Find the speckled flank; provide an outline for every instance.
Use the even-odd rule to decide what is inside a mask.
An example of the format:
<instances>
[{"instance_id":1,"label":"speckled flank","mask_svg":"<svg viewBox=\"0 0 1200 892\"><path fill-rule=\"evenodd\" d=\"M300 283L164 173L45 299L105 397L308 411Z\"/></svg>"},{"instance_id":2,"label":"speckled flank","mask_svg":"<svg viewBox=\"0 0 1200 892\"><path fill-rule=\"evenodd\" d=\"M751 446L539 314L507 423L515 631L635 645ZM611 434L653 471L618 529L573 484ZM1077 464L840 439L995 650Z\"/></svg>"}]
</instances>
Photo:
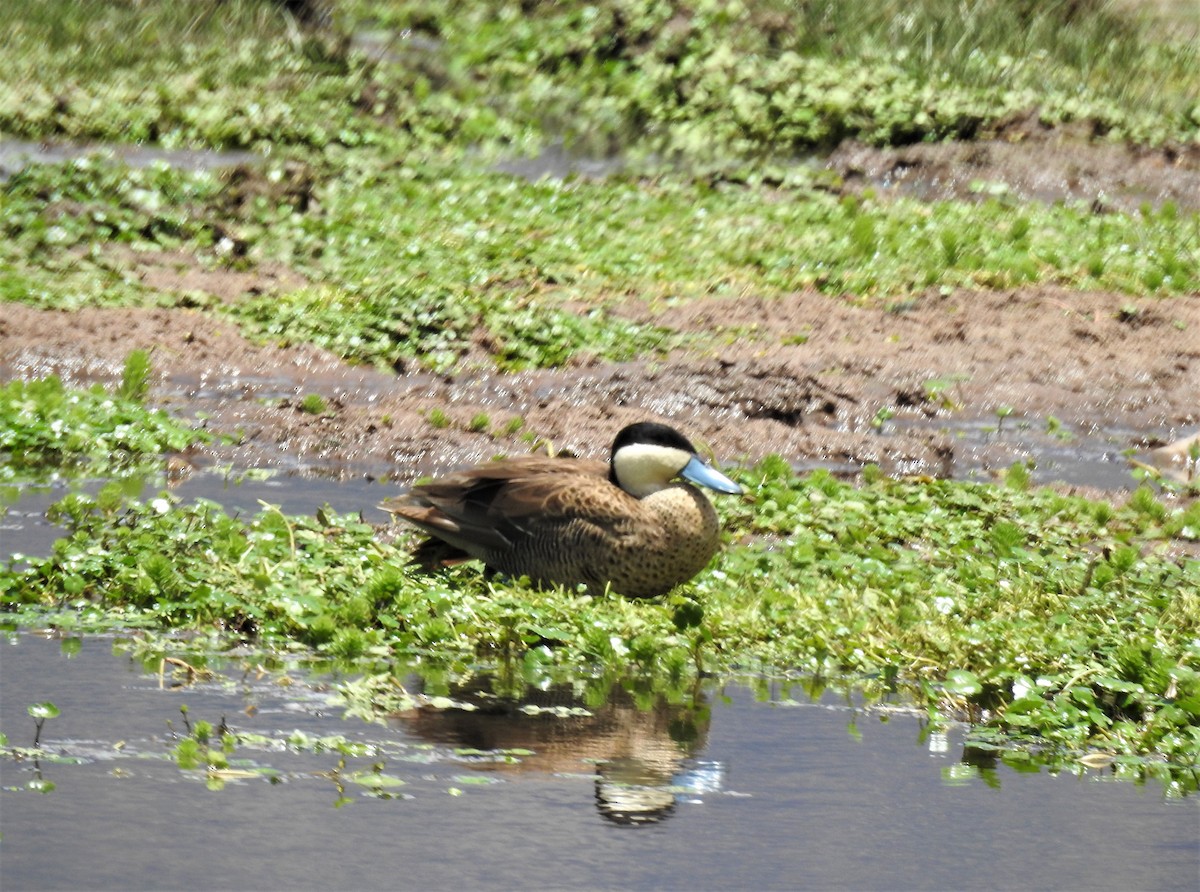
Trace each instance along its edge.
<instances>
[{"instance_id":1,"label":"speckled flank","mask_svg":"<svg viewBox=\"0 0 1200 892\"><path fill-rule=\"evenodd\" d=\"M696 575L714 555L719 543L718 517L709 500L695 488L685 484L677 484L637 501L613 488L613 493L622 496L622 517L609 525L598 524L595 520L577 516L565 522L535 523L528 538L511 549L490 549L484 556L485 563L505 573L529 575L540 583L584 584L601 589L608 582L614 590L629 597L648 597L661 594ZM585 487L558 494L565 507L588 492Z\"/></svg>"}]
</instances>

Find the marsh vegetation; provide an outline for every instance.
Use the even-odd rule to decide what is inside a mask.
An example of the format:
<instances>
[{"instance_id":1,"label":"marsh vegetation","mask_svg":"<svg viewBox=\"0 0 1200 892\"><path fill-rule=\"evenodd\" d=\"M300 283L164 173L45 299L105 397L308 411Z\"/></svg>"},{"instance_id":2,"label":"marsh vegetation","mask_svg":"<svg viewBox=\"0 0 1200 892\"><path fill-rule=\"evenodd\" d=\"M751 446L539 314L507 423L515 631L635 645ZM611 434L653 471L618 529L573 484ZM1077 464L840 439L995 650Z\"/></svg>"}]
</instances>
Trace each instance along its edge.
<instances>
[{"instance_id":1,"label":"marsh vegetation","mask_svg":"<svg viewBox=\"0 0 1200 892\"><path fill-rule=\"evenodd\" d=\"M0 74L0 132L21 139L254 151L260 160L215 170L125 163L104 152L14 170L0 186L0 299L49 333L84 311L167 315L170 340L120 346L120 360L98 383L71 378L67 347L13 334L0 400L3 503L48 474L93 479L156 468L164 453L199 455L266 433L166 414L155 400L173 364L220 325L221 338L380 370L379 389L436 380L395 414L304 382L276 416L320 430L321 441L384 438L391 456L445 447L492 454L545 444L623 412L693 415L715 444L721 416L796 433L814 413L887 451L879 437L898 412L945 418L969 410L989 417L999 439L1022 424L1061 428L1062 404L1021 404L943 359L880 400L850 379L871 372L917 308L940 326L927 341L948 350L996 292L1038 295L1035 324L1071 330L1073 374L1095 381L1142 332L1142 351L1169 369L1152 383L1120 370L1112 390L1142 385L1140 445L1194 425L1196 292L1200 291L1200 200L1179 201L1093 161L1096 147L1199 182L1198 42L1109 4L949 3L754 3L341 3L307 23L269 2L96 3L5 3L6 67ZM1160 778L1172 796L1195 791L1200 750L1200 515L1195 482L1150 475L1116 495L1035 486L1021 462L988 483L884 473L865 448L849 456L854 474L796 473L802 455L740 444L732 472L751 496L722 506L726 551L691 586L647 603L488 579L470 567L422 577L405 566L405 548L354 515L291 516L269 506L250 516L163 493L134 500L120 483L67 495L52 511L66 531L47 556L4 555L0 592L9 626L135 633L144 649L169 655L183 631L214 651L235 646L320 655L359 668L345 695L354 714L378 717L400 708L388 666L418 658L443 679L499 672L533 686L570 676L629 680L678 694L700 675L795 673L881 697L904 693L934 725L970 721L972 745L1082 771L1098 757L1122 776ZM966 175L966 189L929 196L905 194L824 163L820 154L852 141L882 152L950 140L1077 150L1081 167L1107 184L1088 202L1030 200L1008 184ZM856 360L829 359L813 324L771 327L770 316L800 301L882 327ZM612 160L606 177L516 178L502 164L558 146L571 157ZM704 403L638 389L657 367L680 368L708 387ZM590 369L613 370L609 392L557 384ZM719 392L728 367L762 386L752 394ZM464 394L481 379L511 399L473 402ZM1117 396L1077 412L1124 412ZM221 750L195 732L196 759ZM116 345L70 345L112 359ZM1054 399L1086 401L1080 386Z\"/></svg>"}]
</instances>

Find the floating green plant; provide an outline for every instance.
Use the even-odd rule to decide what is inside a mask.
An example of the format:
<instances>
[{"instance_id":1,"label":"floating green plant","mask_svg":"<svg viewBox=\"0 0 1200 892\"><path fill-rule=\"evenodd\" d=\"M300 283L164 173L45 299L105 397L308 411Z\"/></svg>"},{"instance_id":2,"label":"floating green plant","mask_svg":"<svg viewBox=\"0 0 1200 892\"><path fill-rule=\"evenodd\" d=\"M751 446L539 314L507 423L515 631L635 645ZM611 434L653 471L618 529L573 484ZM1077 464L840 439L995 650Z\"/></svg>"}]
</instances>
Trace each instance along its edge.
<instances>
[{"instance_id":1,"label":"floating green plant","mask_svg":"<svg viewBox=\"0 0 1200 892\"><path fill-rule=\"evenodd\" d=\"M303 397L299 404L300 410L308 414L317 415L322 415L327 411L328 405L325 399L318 394L310 393Z\"/></svg>"},{"instance_id":2,"label":"floating green plant","mask_svg":"<svg viewBox=\"0 0 1200 892\"><path fill-rule=\"evenodd\" d=\"M140 401L108 391L98 384L89 389L66 388L56 376L32 381L13 381L0 387L0 452L6 459L0 466L0 479L14 479L42 467L73 464L94 474L109 473L170 451L179 451L194 443L212 441L212 435L177 422L162 411L147 409ZM121 389L144 393L146 372L140 360L127 364L126 383Z\"/></svg>"},{"instance_id":3,"label":"floating green plant","mask_svg":"<svg viewBox=\"0 0 1200 892\"><path fill-rule=\"evenodd\" d=\"M1200 752L1200 564L1176 548L1200 537L1200 508L1168 505L1143 488L1122 508L1027 487L892 480L874 473L857 488L819 472L799 479L778 459L742 473L754 501L722 508L733 543L708 572L672 596L642 602L563 590L533 591L516 581L489 580L470 566L427 577L412 571L403 550L380 542L372 528L350 516L290 517L270 508L250 517L231 517L213 503L179 504L167 497L126 505L70 496L55 512L70 532L50 556L0 574L0 600L17 616L108 615L114 627L149 623L163 629L215 627L262 647L302 645L343 660L417 657L459 666L501 666L513 660L585 672L675 680L706 672L798 670L821 677L880 678L907 691L939 721L955 716L973 719L995 746L1038 746L1078 753L1094 749L1139 759L1156 754L1181 769L1194 770ZM352 707L368 715L376 696L363 687L367 700Z\"/></svg>"}]
</instances>

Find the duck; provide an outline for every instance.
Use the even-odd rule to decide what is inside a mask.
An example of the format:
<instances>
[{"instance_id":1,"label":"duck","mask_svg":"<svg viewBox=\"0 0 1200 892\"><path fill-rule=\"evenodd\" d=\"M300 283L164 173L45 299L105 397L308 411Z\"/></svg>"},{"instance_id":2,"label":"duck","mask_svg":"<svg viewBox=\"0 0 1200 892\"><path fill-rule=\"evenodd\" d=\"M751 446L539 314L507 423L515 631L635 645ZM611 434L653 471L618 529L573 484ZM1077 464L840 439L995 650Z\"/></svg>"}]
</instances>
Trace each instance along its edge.
<instances>
[{"instance_id":1,"label":"duck","mask_svg":"<svg viewBox=\"0 0 1200 892\"><path fill-rule=\"evenodd\" d=\"M711 502L696 485L729 495L741 494L742 487L701 457L685 436L666 424L646 420L625 427L614 437L608 462L563 457L519 456L490 462L415 485L405 495L385 501L381 507L428 536L413 552L413 561L427 570L475 559L483 562L489 574L528 578L537 586L585 587L590 594L610 590L631 598L657 597L692 579L708 564L720 545L719 519Z\"/></svg>"}]
</instances>

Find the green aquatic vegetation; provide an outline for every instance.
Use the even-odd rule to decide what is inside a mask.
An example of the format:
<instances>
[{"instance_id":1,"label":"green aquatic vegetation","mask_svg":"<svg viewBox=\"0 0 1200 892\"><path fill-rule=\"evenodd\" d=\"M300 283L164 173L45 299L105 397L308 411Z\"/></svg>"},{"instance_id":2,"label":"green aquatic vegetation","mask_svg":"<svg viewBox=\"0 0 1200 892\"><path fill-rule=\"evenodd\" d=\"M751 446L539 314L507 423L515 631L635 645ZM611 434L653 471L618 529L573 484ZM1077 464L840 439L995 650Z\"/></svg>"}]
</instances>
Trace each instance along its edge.
<instances>
[{"instance_id":1,"label":"green aquatic vegetation","mask_svg":"<svg viewBox=\"0 0 1200 892\"><path fill-rule=\"evenodd\" d=\"M813 287L834 295L912 292L932 286L1009 287L1033 281L1143 293L1148 269L1162 274L1158 293L1183 293L1200 286L1200 216L1174 213L1094 215L1087 207L1030 206L1023 215L1029 237L1012 241L1013 208L999 202L926 202L836 196L811 186L806 169L798 167L786 188L751 183L717 185L691 178L527 183L493 172L433 168L353 176L329 193L321 219L293 219L271 230L275 246L263 249L289 258L310 276L326 275L384 305L439 305L460 296L437 287L499 292L506 317L524 307L510 295L524 291L534 301L547 293L587 299L592 307L615 293L670 298L753 292L779 295ZM1099 277L1087 269L1087 257L1101 252L1108 260ZM958 247L949 262L940 246L949 239ZM870 230L871 248L864 256L863 233Z\"/></svg>"},{"instance_id":2,"label":"green aquatic vegetation","mask_svg":"<svg viewBox=\"0 0 1200 892\"><path fill-rule=\"evenodd\" d=\"M108 473L169 451L179 451L194 443L211 441L211 435L176 421L161 410L149 410L138 400L106 391L100 384L88 389L66 388L57 376L26 382L18 379L0 387L0 454L5 458L0 467L0 479L16 479L45 466L78 464L92 473ZM126 367L127 387L135 387L145 371L135 351Z\"/></svg>"},{"instance_id":3,"label":"green aquatic vegetation","mask_svg":"<svg viewBox=\"0 0 1200 892\"><path fill-rule=\"evenodd\" d=\"M58 136L181 145L246 146L265 141L323 146L331 142L357 144L369 138L370 118L359 113L370 78L370 67L360 58L354 66L337 46L316 37L300 38L289 27L289 19L273 4L234 1L217 9L197 1L143 8L57 0L6 4L0 22L7 36L6 71L0 83L0 129L25 137Z\"/></svg>"},{"instance_id":4,"label":"green aquatic vegetation","mask_svg":"<svg viewBox=\"0 0 1200 892\"><path fill-rule=\"evenodd\" d=\"M300 410L306 413L314 415L324 415L328 408L326 400L318 394L314 393L310 393L303 397L299 404Z\"/></svg>"},{"instance_id":5,"label":"green aquatic vegetation","mask_svg":"<svg viewBox=\"0 0 1200 892\"><path fill-rule=\"evenodd\" d=\"M26 712L34 721L34 733L31 745L27 747L11 745L6 734L0 732L0 758L7 758L19 761L30 760L33 766L32 776L25 784L23 789L45 795L53 792L57 787L54 782L44 777L41 767L41 761L60 763L74 761L70 757L50 753L42 749L41 736L45 723L61 715L60 709L49 700L27 705ZM7 792L18 788L10 786L5 788Z\"/></svg>"},{"instance_id":6,"label":"green aquatic vegetation","mask_svg":"<svg viewBox=\"0 0 1200 892\"><path fill-rule=\"evenodd\" d=\"M935 287L1013 287L1030 281L1144 293L1151 278L1160 294L1184 293L1200 286L1200 216L1112 214L1099 218L1083 207L1030 207L1022 217L1030 238L1012 241L1012 209L1002 204L841 198L807 187L801 174L780 201L779 190L753 184L717 186L698 180L527 182L494 173L432 166L420 172L410 169L354 174L329 186L320 215L289 216L265 231L253 251L290 262L320 286L226 308L247 328L266 337L310 340L354 359L397 367L410 360L444 370L481 345L501 368L560 365L581 353L619 360L673 346L675 334L621 318L618 300L699 300L711 295L785 295L812 287L833 295L889 295ZM1098 278L1088 269L1087 258L1098 251L1110 258ZM955 261L949 264L939 245L952 238ZM864 257L862 242L869 230L872 250Z\"/></svg>"},{"instance_id":7,"label":"green aquatic vegetation","mask_svg":"<svg viewBox=\"0 0 1200 892\"><path fill-rule=\"evenodd\" d=\"M0 299L56 309L74 309L82 306L143 304L162 299L143 285L132 268L131 255L136 252L160 252L185 246L194 251L217 254L226 236L219 206L222 182L208 173L184 173L161 164L137 170L96 157L52 165L32 165L13 174L0 187Z\"/></svg>"},{"instance_id":8,"label":"green aquatic vegetation","mask_svg":"<svg viewBox=\"0 0 1200 892\"><path fill-rule=\"evenodd\" d=\"M184 173L160 166L140 171L96 158L64 164L27 168L0 188L7 214L2 229L10 239L0 250L11 258L11 271L0 275L0 297L44 307L71 308L90 304L195 303L194 295L153 295L136 279L131 258L116 248L149 252L186 247L202 266L252 265L258 256L290 258L325 285L240 301L220 308L253 334L277 340L309 340L351 359L395 366L414 359L430 367L449 370L478 340L502 368L562 365L581 352L617 360L660 349L671 341L660 329L623 320L600 307L567 308L556 295L543 296L513 287L525 273L519 240L537 220L530 217L528 203L518 209L520 218L503 226L506 243L463 244L458 232L439 233L432 215L429 230L392 224L396 206L414 203L404 183L371 206L371 220L355 216L364 209L338 206L336 216L295 214L294 196L285 191L242 209L244 233L232 231L222 179L207 173ZM487 213L485 205L474 201L468 211L445 215L444 225L457 230ZM309 268L302 260L310 251L321 259ZM475 177L468 177L460 188L473 189ZM544 191L528 184L532 200ZM397 252L398 243L411 240L411 245Z\"/></svg>"},{"instance_id":9,"label":"green aquatic vegetation","mask_svg":"<svg viewBox=\"0 0 1200 892\"><path fill-rule=\"evenodd\" d=\"M1004 478L1005 485L1012 489L1023 492L1028 490L1031 484L1032 477L1031 472L1032 468L1030 463L1016 462L1005 471Z\"/></svg>"},{"instance_id":10,"label":"green aquatic vegetation","mask_svg":"<svg viewBox=\"0 0 1200 892\"><path fill-rule=\"evenodd\" d=\"M17 618L107 614L115 626L155 624L163 629L217 629L261 647L305 647L338 660L420 659L430 665L518 667L523 678L554 670L650 679L674 687L700 672L799 671L821 677L871 679L908 692L938 721L966 716L989 745L1079 754L1094 749L1137 761L1158 757L1180 770L1195 771L1200 744L1200 561L1179 554L1200 535L1195 511L1163 503L1147 488L1122 507L1022 487L893 480L872 473L857 487L820 473L795 478L782 460L770 460L740 475L754 496L721 507L732 544L709 571L669 597L640 601L568 590L533 591L518 581L489 580L469 565L426 577L407 564L405 549L380 542L374 529L351 516L290 517L268 506L252 517L231 517L210 501L183 505L165 495L147 504L69 497L55 511L70 532L46 559L27 558L0 574L0 599ZM349 707L362 714L386 707L394 682L382 677L346 690Z\"/></svg>"},{"instance_id":11,"label":"green aquatic vegetation","mask_svg":"<svg viewBox=\"0 0 1200 892\"><path fill-rule=\"evenodd\" d=\"M502 345L519 333L518 343L552 342L564 325L566 335L630 337L611 317L583 314L583 332L571 332L568 313L553 313L555 297L603 307L614 295L694 299L713 294L785 294L807 288L866 296L918 291L931 286L1009 287L1033 281L1145 294L1147 270L1161 272L1157 293L1183 293L1200 287L1200 215L1095 215L1085 208L1031 206L1025 214L1034 235L1016 245L1007 237L1013 210L998 202L973 203L841 198L806 186L802 170L781 201L777 190L753 184L714 187L702 180L527 182L492 173L457 170L438 178L434 168L421 175L397 172L332 186L321 217L291 218L270 229L263 253L287 258L310 277L337 281L340 290L297 297L298 307L265 305L247 312L279 313L278 327L307 314L360 312L365 345L389 331L428 333L435 349L451 349L472 315L483 315ZM1100 251L1110 259L1098 278L1086 268L1087 257ZM948 263L938 245L952 237L958 246L956 262ZM874 241L868 257L861 250L861 227L866 220Z\"/></svg>"},{"instance_id":12,"label":"green aquatic vegetation","mask_svg":"<svg viewBox=\"0 0 1200 892\"><path fill-rule=\"evenodd\" d=\"M27 706L27 712L35 721L35 733L32 746L35 750L39 748L42 729L46 721L58 717L62 713L53 702L45 701Z\"/></svg>"},{"instance_id":13,"label":"green aquatic vegetation","mask_svg":"<svg viewBox=\"0 0 1200 892\"><path fill-rule=\"evenodd\" d=\"M393 151L543 144L558 137L602 151L618 146L722 164L746 155L786 156L851 137L882 143L976 135L1007 118L1034 114L1048 123L1086 121L1099 133L1144 142L1193 139L1200 121L1195 101L1196 46L1152 32L1132 17L1095 4L974 3L967 11L951 0L910 3L652 3L636 0L540 5L535 16L519 3L392 4L371 0L338 5L325 22L300 27L277 3L240 0L215 6L194 0L148 7L63 0L16 0L0 9L0 27L6 35L6 67L0 78L0 130L32 138L59 137L217 146L386 147ZM353 31L362 27L421 37L421 41L396 40L378 59L354 47Z\"/></svg>"},{"instance_id":14,"label":"green aquatic vegetation","mask_svg":"<svg viewBox=\"0 0 1200 892\"><path fill-rule=\"evenodd\" d=\"M96 241L124 243L133 246L171 247L184 242L214 245L224 234L211 207L221 198L222 180L210 173L181 171L159 162L139 169L96 156L57 164L33 164L12 174L0 188L4 211L2 230L7 238L19 240L30 255L39 256L87 246Z\"/></svg>"},{"instance_id":15,"label":"green aquatic vegetation","mask_svg":"<svg viewBox=\"0 0 1200 892\"><path fill-rule=\"evenodd\" d=\"M969 380L969 375L958 373L927 380L924 385L926 399L943 410L953 411L960 407L961 401L953 397L950 393L959 391L963 383Z\"/></svg>"},{"instance_id":16,"label":"green aquatic vegetation","mask_svg":"<svg viewBox=\"0 0 1200 892\"><path fill-rule=\"evenodd\" d=\"M56 705L42 701L26 708L36 727L31 746L18 745L0 732L0 761L8 772L10 765L30 776L22 788L45 795L58 787L46 776L52 768L61 783L64 766L87 764L101 758L118 778L125 776L144 760L171 762L184 779L203 783L210 791L220 791L233 782L299 782L333 787L333 807L342 807L361 797L381 800L414 798L402 786L419 795L440 794L444 791L428 773L430 765L443 765L454 772L489 765L515 765L534 752L518 747L490 750L443 747L397 739L392 734L370 735L360 728L355 739L341 734L314 735L286 726L247 731L244 717L218 713L210 720L199 718L185 702L165 724L166 736L140 740L55 739L51 745L40 741L41 724L60 715ZM146 635L114 642L114 650L141 660L144 672L162 676L164 663L177 670L172 682L176 695L194 693L206 700L219 689L229 693L241 688L233 679L269 671L274 688L302 687L310 697L325 699L326 680L313 680L311 661L305 661L305 671L296 674L297 659L281 662L263 654L225 660L180 648L181 640L169 636L149 646ZM439 695L412 694L403 703L401 709L474 709L475 705ZM162 657L163 652L186 653L195 665L177 657ZM457 783L474 784L467 774L454 777ZM199 664L209 662L220 671L204 670ZM6 793L22 789L8 783ZM360 665L348 669L357 673L364 668Z\"/></svg>"},{"instance_id":17,"label":"green aquatic vegetation","mask_svg":"<svg viewBox=\"0 0 1200 892\"><path fill-rule=\"evenodd\" d=\"M1002 405L996 408L995 413L997 419L996 432L998 435L1002 433L1005 420L1013 415L1014 411L1013 407L1008 405Z\"/></svg>"},{"instance_id":18,"label":"green aquatic vegetation","mask_svg":"<svg viewBox=\"0 0 1200 892\"><path fill-rule=\"evenodd\" d=\"M416 293L407 284L382 288L320 288L246 301L226 310L250 335L285 343L313 342L348 359L402 370L409 361L443 372L461 367L463 358L482 341L496 367L507 370L561 366L580 354L591 354L619 362L644 353L662 351L672 340L663 330L622 320L599 308L575 313L548 301L518 298L507 294L475 293L451 279L447 284Z\"/></svg>"},{"instance_id":19,"label":"green aquatic vegetation","mask_svg":"<svg viewBox=\"0 0 1200 892\"><path fill-rule=\"evenodd\" d=\"M138 403L144 403L149 394L151 365L149 352L142 349L137 349L130 352L124 364L121 381L114 394L123 399Z\"/></svg>"},{"instance_id":20,"label":"green aquatic vegetation","mask_svg":"<svg viewBox=\"0 0 1200 892\"><path fill-rule=\"evenodd\" d=\"M1046 433L1064 442L1068 442L1075 437L1072 433L1057 416L1048 415L1046 419Z\"/></svg>"},{"instance_id":21,"label":"green aquatic vegetation","mask_svg":"<svg viewBox=\"0 0 1200 892\"><path fill-rule=\"evenodd\" d=\"M1122 510L1042 491L936 482L919 487L883 480L857 490L819 474L754 508L750 526L777 533L804 522L806 533L790 536L783 547L755 555L750 566L772 585L759 608L772 662L803 665L815 672L845 671L952 683L925 688L932 700L939 689L949 702L970 705L985 727L1009 740L1036 741L1074 751L1089 747L1138 754L1169 752L1193 769L1200 754L1196 636L1200 623L1200 561L1159 557L1169 540L1160 524L1168 509L1145 489ZM1135 664L1123 656L1131 640L1150 647L1175 684L1145 685ZM745 575L733 557L750 558L743 551L727 555L722 572ZM1065 703L1090 696L1092 708L1065 712ZM783 633L788 626L805 630L802 638Z\"/></svg>"},{"instance_id":22,"label":"green aquatic vegetation","mask_svg":"<svg viewBox=\"0 0 1200 892\"><path fill-rule=\"evenodd\" d=\"M711 295L785 295L813 287L834 296L911 294L932 287L1012 287L1029 281L1139 293L1180 294L1200 289L1200 216L1171 210L1097 216L1085 208L1030 206L1014 221L1012 208L999 202L935 202L835 196L811 186L803 167L785 185L714 184L702 179L529 182L463 165L381 168L374 161L327 172L300 191L269 187L287 171L267 165L254 201L231 200L218 176L158 169L139 170L95 160L27 169L0 188L6 208L0 298L68 309L87 304L166 302L226 314L253 336L279 341L316 343L350 359L398 368L414 364L444 371L480 353L500 368L555 367L590 355L616 361L667 350L685 341L681 334L623 316L621 306L636 302L699 300ZM262 262L285 262L312 283L290 292L206 303L194 294L153 294L141 284L133 253L181 252L195 266L251 271ZM254 193L238 173L223 181ZM1088 262L1098 252L1107 259L1099 274ZM63 215L66 204L86 212Z\"/></svg>"},{"instance_id":23,"label":"green aquatic vegetation","mask_svg":"<svg viewBox=\"0 0 1200 892\"><path fill-rule=\"evenodd\" d=\"M974 3L968 11L949 0L922 0L916 3L647 3L636 0L605 0L599 3L542 5L534 16L516 3L430 5L397 9L366 2L351 7L351 14L393 28L423 30L444 39L448 56L466 63L506 118L538 123L584 145L599 148L643 139L660 151L689 157L788 152L852 137L885 143L974 135L1005 116L1037 110L1046 121L1092 120L1096 129L1145 140L1195 132L1195 46L1183 40L1165 42L1131 17L1094 5Z\"/></svg>"}]
</instances>

